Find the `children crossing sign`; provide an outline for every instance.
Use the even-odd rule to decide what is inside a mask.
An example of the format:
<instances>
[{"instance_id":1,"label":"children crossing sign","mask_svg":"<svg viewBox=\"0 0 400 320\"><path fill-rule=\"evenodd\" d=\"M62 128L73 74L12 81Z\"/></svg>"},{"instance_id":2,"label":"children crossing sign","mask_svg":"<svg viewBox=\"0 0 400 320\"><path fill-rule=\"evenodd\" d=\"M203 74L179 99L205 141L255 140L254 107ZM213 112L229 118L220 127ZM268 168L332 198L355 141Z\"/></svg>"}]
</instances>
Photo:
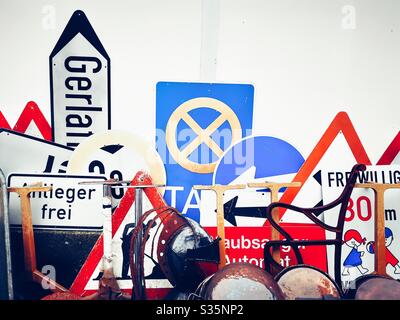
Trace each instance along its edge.
<instances>
[{"instance_id":1,"label":"children crossing sign","mask_svg":"<svg viewBox=\"0 0 400 320\"><path fill-rule=\"evenodd\" d=\"M374 242L375 196L372 189L355 188L349 201L345 219L342 253L342 282L350 282L362 275L371 273L375 270L374 261ZM400 206L398 201L400 194L400 189L389 189L384 193L385 216L385 239L387 264L386 273L396 279L400 279L400 215ZM343 189L349 174L348 170L338 168L332 169L326 168L321 172L323 198L327 203L337 198ZM363 183L370 182L388 184L400 184L400 165L386 165L384 166L367 166L367 170L359 174L357 183ZM335 208L324 212L324 222L330 225L336 225L338 210ZM333 271L333 251L328 246L328 270ZM333 237L331 233L327 231L327 238Z\"/></svg>"}]
</instances>

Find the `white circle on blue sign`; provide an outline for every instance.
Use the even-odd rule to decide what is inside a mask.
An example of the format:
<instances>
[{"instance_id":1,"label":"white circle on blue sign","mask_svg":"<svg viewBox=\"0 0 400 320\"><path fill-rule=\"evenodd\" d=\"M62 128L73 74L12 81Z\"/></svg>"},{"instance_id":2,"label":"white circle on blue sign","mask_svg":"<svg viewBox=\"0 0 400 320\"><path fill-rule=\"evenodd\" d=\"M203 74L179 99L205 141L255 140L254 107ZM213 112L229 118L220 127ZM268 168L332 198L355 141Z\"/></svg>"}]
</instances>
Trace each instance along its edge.
<instances>
[{"instance_id":1,"label":"white circle on blue sign","mask_svg":"<svg viewBox=\"0 0 400 320\"><path fill-rule=\"evenodd\" d=\"M228 149L220 159L213 174L213 184L217 184L228 185L247 172L252 171L254 174L248 182L252 181L251 180L297 173L304 162L304 158L296 148L289 143L278 138L267 136L251 136L243 139Z\"/></svg>"}]
</instances>

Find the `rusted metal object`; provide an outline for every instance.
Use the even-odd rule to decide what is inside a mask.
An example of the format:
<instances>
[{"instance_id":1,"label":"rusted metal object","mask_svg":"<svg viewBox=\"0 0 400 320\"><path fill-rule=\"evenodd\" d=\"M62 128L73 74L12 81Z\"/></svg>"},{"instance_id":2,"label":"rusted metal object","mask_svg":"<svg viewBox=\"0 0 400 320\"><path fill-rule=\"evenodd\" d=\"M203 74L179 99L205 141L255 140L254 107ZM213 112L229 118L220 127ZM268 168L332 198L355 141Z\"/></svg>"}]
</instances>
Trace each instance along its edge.
<instances>
[{"instance_id":1,"label":"rusted metal object","mask_svg":"<svg viewBox=\"0 0 400 320\"><path fill-rule=\"evenodd\" d=\"M232 263L219 270L212 276L202 282L192 296L192 299L215 300L283 300L285 297L281 289L271 275L255 265L247 263Z\"/></svg>"},{"instance_id":2,"label":"rusted metal object","mask_svg":"<svg viewBox=\"0 0 400 320\"><path fill-rule=\"evenodd\" d=\"M210 274L215 272L219 263L218 246L219 239L213 240L195 221L185 218L174 208L165 206L161 208L150 210L143 214L133 232L131 240L131 244L130 265L133 279L139 274L144 274L143 270L144 262L144 252L151 228L147 227L143 237L143 242L140 249L139 261L134 260L134 251L136 247L136 243L143 232L145 226L152 226L157 225L151 248L151 255L153 255L157 234L160 232L157 243L157 260L161 269L169 281L177 288L183 291L192 291L206 277ZM145 287L145 282L142 276L134 285L133 291L136 299L145 299L143 287ZM204 267L207 263L211 268Z\"/></svg>"},{"instance_id":3,"label":"rusted metal object","mask_svg":"<svg viewBox=\"0 0 400 320\"><path fill-rule=\"evenodd\" d=\"M223 197L225 191L232 190L244 189L246 186L242 184L237 185L197 185L193 186L193 189L198 190L211 190L215 192L216 196L217 218L217 235L221 240L219 243L219 253L220 259L218 268L222 268L226 265L225 242L225 229L224 208Z\"/></svg>"},{"instance_id":4,"label":"rusted metal object","mask_svg":"<svg viewBox=\"0 0 400 320\"><path fill-rule=\"evenodd\" d=\"M204 279L198 286L195 291L196 292L193 292L189 295L188 300L203 300L205 296L205 291L209 282L209 281L213 276L214 275L210 275Z\"/></svg>"},{"instance_id":5,"label":"rusted metal object","mask_svg":"<svg viewBox=\"0 0 400 320\"><path fill-rule=\"evenodd\" d=\"M149 192L158 192L156 188L164 186L153 184L152 179L148 174L141 172L135 176L135 183L128 181L106 181L105 185L110 188L114 187L135 189L135 200L136 224L131 237L129 262L133 286L132 299L139 300L146 299L146 286L144 274L144 252L149 239L151 230L155 230L152 239L150 256L153 260L158 262L161 270L170 282L179 290L188 290L197 286L207 275L216 271L216 266L219 262L218 249L218 239L214 240L195 222L185 218L174 208L168 207L164 201L160 201L159 206L142 214L141 201L142 190L149 197ZM120 186L129 182L130 186ZM108 288L112 288L112 284L109 284ZM157 198L163 199L160 194ZM156 255L156 259L152 258Z\"/></svg>"},{"instance_id":6,"label":"rusted metal object","mask_svg":"<svg viewBox=\"0 0 400 320\"><path fill-rule=\"evenodd\" d=\"M140 231L137 235L134 248L132 248L134 259L134 263L136 264L135 271L132 275L132 279L135 284L135 287L141 292L136 292L136 300L145 296L144 270L140 266L140 252L142 247L143 235L143 229L140 229ZM137 184L139 185L116 186L111 186L111 188L118 188L133 189L135 198L135 223L139 221L143 213L143 193L146 188L156 188L165 187L165 185L143 184ZM143 181L143 179L139 179L139 181Z\"/></svg>"},{"instance_id":7,"label":"rusted metal object","mask_svg":"<svg viewBox=\"0 0 400 320\"><path fill-rule=\"evenodd\" d=\"M81 300L83 299L79 296L69 292L58 292L48 295L41 299L42 300Z\"/></svg>"},{"instance_id":8,"label":"rusted metal object","mask_svg":"<svg viewBox=\"0 0 400 320\"><path fill-rule=\"evenodd\" d=\"M298 265L286 268L280 273L275 278L280 287L288 300L309 299L322 299L333 298L340 299L342 295L340 289L335 282L329 275L314 267L305 265Z\"/></svg>"},{"instance_id":9,"label":"rusted metal object","mask_svg":"<svg viewBox=\"0 0 400 320\"><path fill-rule=\"evenodd\" d=\"M300 182L281 183L273 182L266 182L264 183L248 183L248 186L254 188L265 188L270 190L270 203L278 202L279 190L286 187L296 187L298 188L302 186ZM274 247L272 254L273 258L276 262L280 263L280 247ZM280 236L279 231L272 227L271 234L271 240L275 241L276 240L280 240ZM274 210L272 210L272 219L279 225L280 218L279 214L279 210L277 208Z\"/></svg>"},{"instance_id":10,"label":"rusted metal object","mask_svg":"<svg viewBox=\"0 0 400 320\"><path fill-rule=\"evenodd\" d=\"M20 196L21 202L21 207L23 239L24 252L25 270L33 282L42 283L42 281L46 281L50 286L54 292L67 292L67 289L55 281L46 276L41 272L37 268L36 254L33 228L32 221L32 213L29 195L32 192L41 191L45 192L51 190L51 187L42 187L40 183L30 187L23 187L19 188L13 187L8 188L8 192L16 192Z\"/></svg>"},{"instance_id":11,"label":"rusted metal object","mask_svg":"<svg viewBox=\"0 0 400 320\"><path fill-rule=\"evenodd\" d=\"M21 199L22 226L24 251L25 270L29 275L31 280L40 284L44 281L48 284L50 289L58 294L52 294L43 298L45 300L75 300L81 298L71 293L64 287L52 279L46 276L37 269L35 242L32 221L32 216L29 194L32 192L42 191L43 192L50 191L52 187L42 187L40 183L34 186L19 188L8 188L8 192L14 192L18 193ZM99 284L99 290L91 296L85 298L85 300L104 299L116 299L125 298L118 286L113 273L110 260L111 252L107 246L111 247L110 234L107 241L104 245L105 254L103 258L103 276ZM103 207L107 214L109 220L105 219L105 224L108 223L105 233L111 233L111 204L109 194L110 184L104 188L104 198L108 198ZM105 264L108 268L104 267Z\"/></svg>"},{"instance_id":12,"label":"rusted metal object","mask_svg":"<svg viewBox=\"0 0 400 320\"><path fill-rule=\"evenodd\" d=\"M207 276L216 272L219 259L219 239L215 240L194 220L187 218L188 226L184 227L171 238L167 243L166 257L170 271L175 278L179 278L177 282L178 287L186 291L191 291Z\"/></svg>"},{"instance_id":13,"label":"rusted metal object","mask_svg":"<svg viewBox=\"0 0 400 320\"><path fill-rule=\"evenodd\" d=\"M271 224L286 240L273 240L268 242L264 247L265 269L274 272L283 270L283 267L273 259L271 252L271 248L283 246L290 246L293 250L298 264L304 264L302 255L298 246L311 246L332 245L335 247L334 260L334 271L336 284L342 290L341 271L341 258L343 231L348 203L359 172L366 170L366 166L362 164L356 164L352 169L348 180L341 194L337 199L326 205L310 208L302 208L292 205L280 202L271 203L267 208L267 218ZM320 227L336 234L335 239L307 240L294 240L292 236L273 219L272 212L277 208L282 208L292 210L303 214ZM336 226L327 225L320 220L317 216L327 210L334 208L340 206L338 221Z\"/></svg>"},{"instance_id":14,"label":"rusted metal object","mask_svg":"<svg viewBox=\"0 0 400 320\"><path fill-rule=\"evenodd\" d=\"M113 267L112 238L112 198L111 191L113 186L121 184L123 182L112 179L104 181L92 181L80 182L81 185L102 185L103 189L103 208L102 212L104 217L103 222L103 253L101 269L102 271L102 275L99 283L99 287L97 292L86 298L90 300L101 299L106 300L104 299L113 300L122 297L129 300L130 296L123 294L115 278Z\"/></svg>"},{"instance_id":15,"label":"rusted metal object","mask_svg":"<svg viewBox=\"0 0 400 320\"><path fill-rule=\"evenodd\" d=\"M355 295L355 300L400 300L400 282L391 278L377 275L371 275L367 277L360 283Z\"/></svg>"}]
</instances>

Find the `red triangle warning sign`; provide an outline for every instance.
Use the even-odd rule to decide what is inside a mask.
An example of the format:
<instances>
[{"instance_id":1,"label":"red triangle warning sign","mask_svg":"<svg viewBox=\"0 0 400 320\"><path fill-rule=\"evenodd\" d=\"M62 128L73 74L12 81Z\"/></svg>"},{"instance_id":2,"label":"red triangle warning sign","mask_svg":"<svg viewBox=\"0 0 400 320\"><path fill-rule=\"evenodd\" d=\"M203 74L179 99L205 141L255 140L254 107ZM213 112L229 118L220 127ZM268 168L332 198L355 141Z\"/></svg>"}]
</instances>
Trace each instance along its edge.
<instances>
[{"instance_id":1,"label":"red triangle warning sign","mask_svg":"<svg viewBox=\"0 0 400 320\"><path fill-rule=\"evenodd\" d=\"M369 165L371 164L370 160L356 131L347 113L345 112L339 112L335 117L329 126L300 169L293 179L294 182L301 182L302 186L299 188L288 188L281 197L280 202L288 203L291 204L303 187L306 181L310 178L323 157L339 134L341 132L353 155L357 162ZM284 213L284 210L280 211L281 219ZM269 225L267 220L264 225Z\"/></svg>"},{"instance_id":2,"label":"red triangle warning sign","mask_svg":"<svg viewBox=\"0 0 400 320\"><path fill-rule=\"evenodd\" d=\"M101 262L103 254L103 235L101 235L93 247L91 251L70 288L71 292L81 296L85 296L90 294L97 290L96 284L92 287L88 287L88 283L93 280L93 275ZM112 218L112 237L114 238L123 226L123 223L135 200L135 194L134 189L127 189L127 190L118 207L114 212ZM159 208L167 205L166 204L162 196L155 187L153 188L145 188L144 191L150 203L153 208ZM131 185L149 185L153 184L151 177L140 170L135 176L130 184ZM164 292L153 293L149 292L148 297L157 298L158 294L162 297L169 289L159 289ZM133 286L129 276L130 288ZM123 287L120 288L125 291Z\"/></svg>"},{"instance_id":3,"label":"red triangle warning sign","mask_svg":"<svg viewBox=\"0 0 400 320\"><path fill-rule=\"evenodd\" d=\"M11 128L8 122L0 110L0 128L8 129L11 130Z\"/></svg>"},{"instance_id":4,"label":"red triangle warning sign","mask_svg":"<svg viewBox=\"0 0 400 320\"><path fill-rule=\"evenodd\" d=\"M399 131L396 136L382 155L380 159L378 160L377 165L386 165L395 164L392 162L394 162L398 155L400 150L400 131ZM400 164L400 160L399 158L398 164Z\"/></svg>"},{"instance_id":5,"label":"red triangle warning sign","mask_svg":"<svg viewBox=\"0 0 400 320\"><path fill-rule=\"evenodd\" d=\"M52 137L51 128L49 124L38 106L35 102L29 101L26 105L19 117L13 129L12 130L22 133L26 133L31 123L34 122L41 135L44 140L52 141ZM0 111L0 128L11 129L10 125L2 113Z\"/></svg>"}]
</instances>

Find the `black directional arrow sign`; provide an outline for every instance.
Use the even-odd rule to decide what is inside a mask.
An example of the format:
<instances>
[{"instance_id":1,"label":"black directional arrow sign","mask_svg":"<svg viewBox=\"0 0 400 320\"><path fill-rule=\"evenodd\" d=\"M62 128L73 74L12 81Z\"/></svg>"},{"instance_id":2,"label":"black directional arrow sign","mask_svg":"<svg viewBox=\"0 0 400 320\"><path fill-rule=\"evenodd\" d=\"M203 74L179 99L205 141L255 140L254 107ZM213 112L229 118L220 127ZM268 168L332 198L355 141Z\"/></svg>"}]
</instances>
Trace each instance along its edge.
<instances>
[{"instance_id":1,"label":"black directional arrow sign","mask_svg":"<svg viewBox=\"0 0 400 320\"><path fill-rule=\"evenodd\" d=\"M237 226L236 220L236 216L248 217L257 218L266 218L266 207L238 207L236 206L238 199L238 195L224 204L224 216L225 220L231 223L232 225ZM313 176L316 181L322 186L321 179L321 171L317 171ZM323 200L319 201L314 207L318 207L323 205ZM323 213L320 213L315 216L318 216ZM281 190L286 190L286 188Z\"/></svg>"},{"instance_id":2,"label":"black directional arrow sign","mask_svg":"<svg viewBox=\"0 0 400 320\"><path fill-rule=\"evenodd\" d=\"M224 204L224 218L233 225L237 226L236 220L236 216L248 217L259 218L266 218L266 208L268 207L236 207L238 196L235 197Z\"/></svg>"}]
</instances>

